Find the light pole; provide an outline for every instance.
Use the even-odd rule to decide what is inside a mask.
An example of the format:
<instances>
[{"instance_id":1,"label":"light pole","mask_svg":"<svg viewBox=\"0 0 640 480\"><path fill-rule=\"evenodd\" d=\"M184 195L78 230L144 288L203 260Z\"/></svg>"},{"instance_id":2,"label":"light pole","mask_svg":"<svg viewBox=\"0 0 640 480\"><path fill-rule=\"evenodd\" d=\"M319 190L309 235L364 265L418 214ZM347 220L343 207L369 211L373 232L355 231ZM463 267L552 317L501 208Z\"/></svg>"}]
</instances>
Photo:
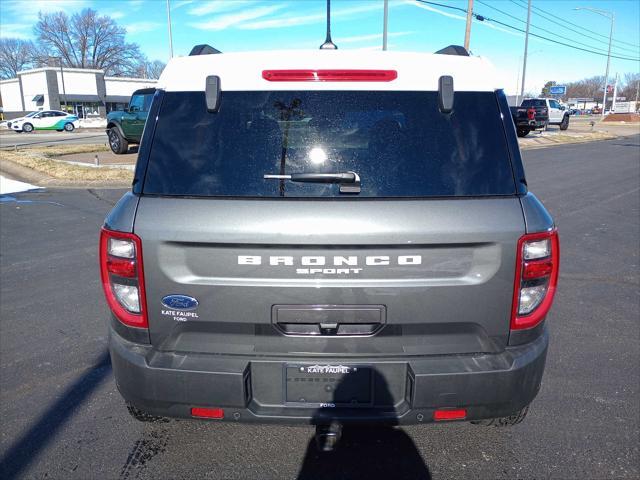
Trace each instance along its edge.
<instances>
[{"instance_id":1,"label":"light pole","mask_svg":"<svg viewBox=\"0 0 640 480\"><path fill-rule=\"evenodd\" d=\"M587 10L605 17L611 20L609 43L607 58L606 72L604 82L603 103L601 115L603 119L605 115L606 105L607 91L609 71L610 65L611 51L613 30L614 29L615 13L604 10L597 9L589 7L578 7L573 10Z\"/></svg>"},{"instance_id":2,"label":"light pole","mask_svg":"<svg viewBox=\"0 0 640 480\"><path fill-rule=\"evenodd\" d=\"M65 86L63 69L62 60L63 60L62 56L58 56L60 57L52 57L57 59L59 63L61 79L63 95L64 99L64 109L65 113L68 113L67 108L67 103Z\"/></svg>"}]
</instances>

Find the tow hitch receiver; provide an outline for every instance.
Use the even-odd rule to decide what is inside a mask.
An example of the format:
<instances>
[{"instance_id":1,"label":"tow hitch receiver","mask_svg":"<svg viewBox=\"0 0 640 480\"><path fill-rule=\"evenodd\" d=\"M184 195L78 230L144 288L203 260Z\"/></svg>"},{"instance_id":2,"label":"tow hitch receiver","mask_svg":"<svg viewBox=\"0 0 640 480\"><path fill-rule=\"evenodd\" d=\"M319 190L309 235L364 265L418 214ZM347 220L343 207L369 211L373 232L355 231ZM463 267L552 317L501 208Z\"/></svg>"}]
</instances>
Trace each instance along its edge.
<instances>
[{"instance_id":1,"label":"tow hitch receiver","mask_svg":"<svg viewBox=\"0 0 640 480\"><path fill-rule=\"evenodd\" d=\"M336 422L333 422L329 425L317 425L316 428L315 439L318 450L325 452L331 452L337 447L342 435L342 425Z\"/></svg>"}]
</instances>

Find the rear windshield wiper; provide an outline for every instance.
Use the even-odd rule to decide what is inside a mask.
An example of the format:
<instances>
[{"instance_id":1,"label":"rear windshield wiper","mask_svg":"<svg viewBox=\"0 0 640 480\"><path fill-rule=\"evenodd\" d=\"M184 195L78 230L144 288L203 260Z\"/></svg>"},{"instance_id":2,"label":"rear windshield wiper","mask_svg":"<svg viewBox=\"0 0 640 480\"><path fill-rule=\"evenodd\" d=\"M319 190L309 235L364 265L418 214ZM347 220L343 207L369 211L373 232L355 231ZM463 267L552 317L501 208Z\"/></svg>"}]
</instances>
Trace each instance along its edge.
<instances>
[{"instance_id":1,"label":"rear windshield wiper","mask_svg":"<svg viewBox=\"0 0 640 480\"><path fill-rule=\"evenodd\" d=\"M336 183L340 185L340 193L360 193L360 178L357 173L350 171L351 172L337 173L295 173L288 175L265 174L263 178L268 179L289 180L294 182L309 183Z\"/></svg>"}]
</instances>

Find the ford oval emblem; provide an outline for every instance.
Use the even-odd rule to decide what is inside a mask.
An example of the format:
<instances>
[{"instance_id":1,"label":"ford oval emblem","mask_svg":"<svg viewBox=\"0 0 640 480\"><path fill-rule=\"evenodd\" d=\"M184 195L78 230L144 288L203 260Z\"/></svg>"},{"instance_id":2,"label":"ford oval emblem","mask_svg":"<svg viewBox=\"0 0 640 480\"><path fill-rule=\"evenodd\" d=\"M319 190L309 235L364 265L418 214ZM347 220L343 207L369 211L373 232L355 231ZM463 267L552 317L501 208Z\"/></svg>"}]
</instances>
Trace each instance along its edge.
<instances>
[{"instance_id":1,"label":"ford oval emblem","mask_svg":"<svg viewBox=\"0 0 640 480\"><path fill-rule=\"evenodd\" d=\"M169 295L162 298L162 304L168 308L172 309L181 310L192 310L198 307L199 302L195 298L185 295L176 294L172 295Z\"/></svg>"}]
</instances>

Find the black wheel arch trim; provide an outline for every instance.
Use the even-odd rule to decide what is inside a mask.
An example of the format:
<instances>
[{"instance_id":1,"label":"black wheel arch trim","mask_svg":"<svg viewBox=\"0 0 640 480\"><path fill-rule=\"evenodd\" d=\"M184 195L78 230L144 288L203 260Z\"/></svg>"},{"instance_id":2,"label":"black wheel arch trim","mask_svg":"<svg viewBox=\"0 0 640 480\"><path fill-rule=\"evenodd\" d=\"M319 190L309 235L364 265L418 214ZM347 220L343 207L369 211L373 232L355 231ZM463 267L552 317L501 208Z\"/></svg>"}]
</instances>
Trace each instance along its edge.
<instances>
[{"instance_id":1,"label":"black wheel arch trim","mask_svg":"<svg viewBox=\"0 0 640 480\"><path fill-rule=\"evenodd\" d=\"M126 137L120 125L121 124L110 122L107 126L104 132L108 134L109 130L114 127L117 129L122 138L126 139Z\"/></svg>"}]
</instances>

